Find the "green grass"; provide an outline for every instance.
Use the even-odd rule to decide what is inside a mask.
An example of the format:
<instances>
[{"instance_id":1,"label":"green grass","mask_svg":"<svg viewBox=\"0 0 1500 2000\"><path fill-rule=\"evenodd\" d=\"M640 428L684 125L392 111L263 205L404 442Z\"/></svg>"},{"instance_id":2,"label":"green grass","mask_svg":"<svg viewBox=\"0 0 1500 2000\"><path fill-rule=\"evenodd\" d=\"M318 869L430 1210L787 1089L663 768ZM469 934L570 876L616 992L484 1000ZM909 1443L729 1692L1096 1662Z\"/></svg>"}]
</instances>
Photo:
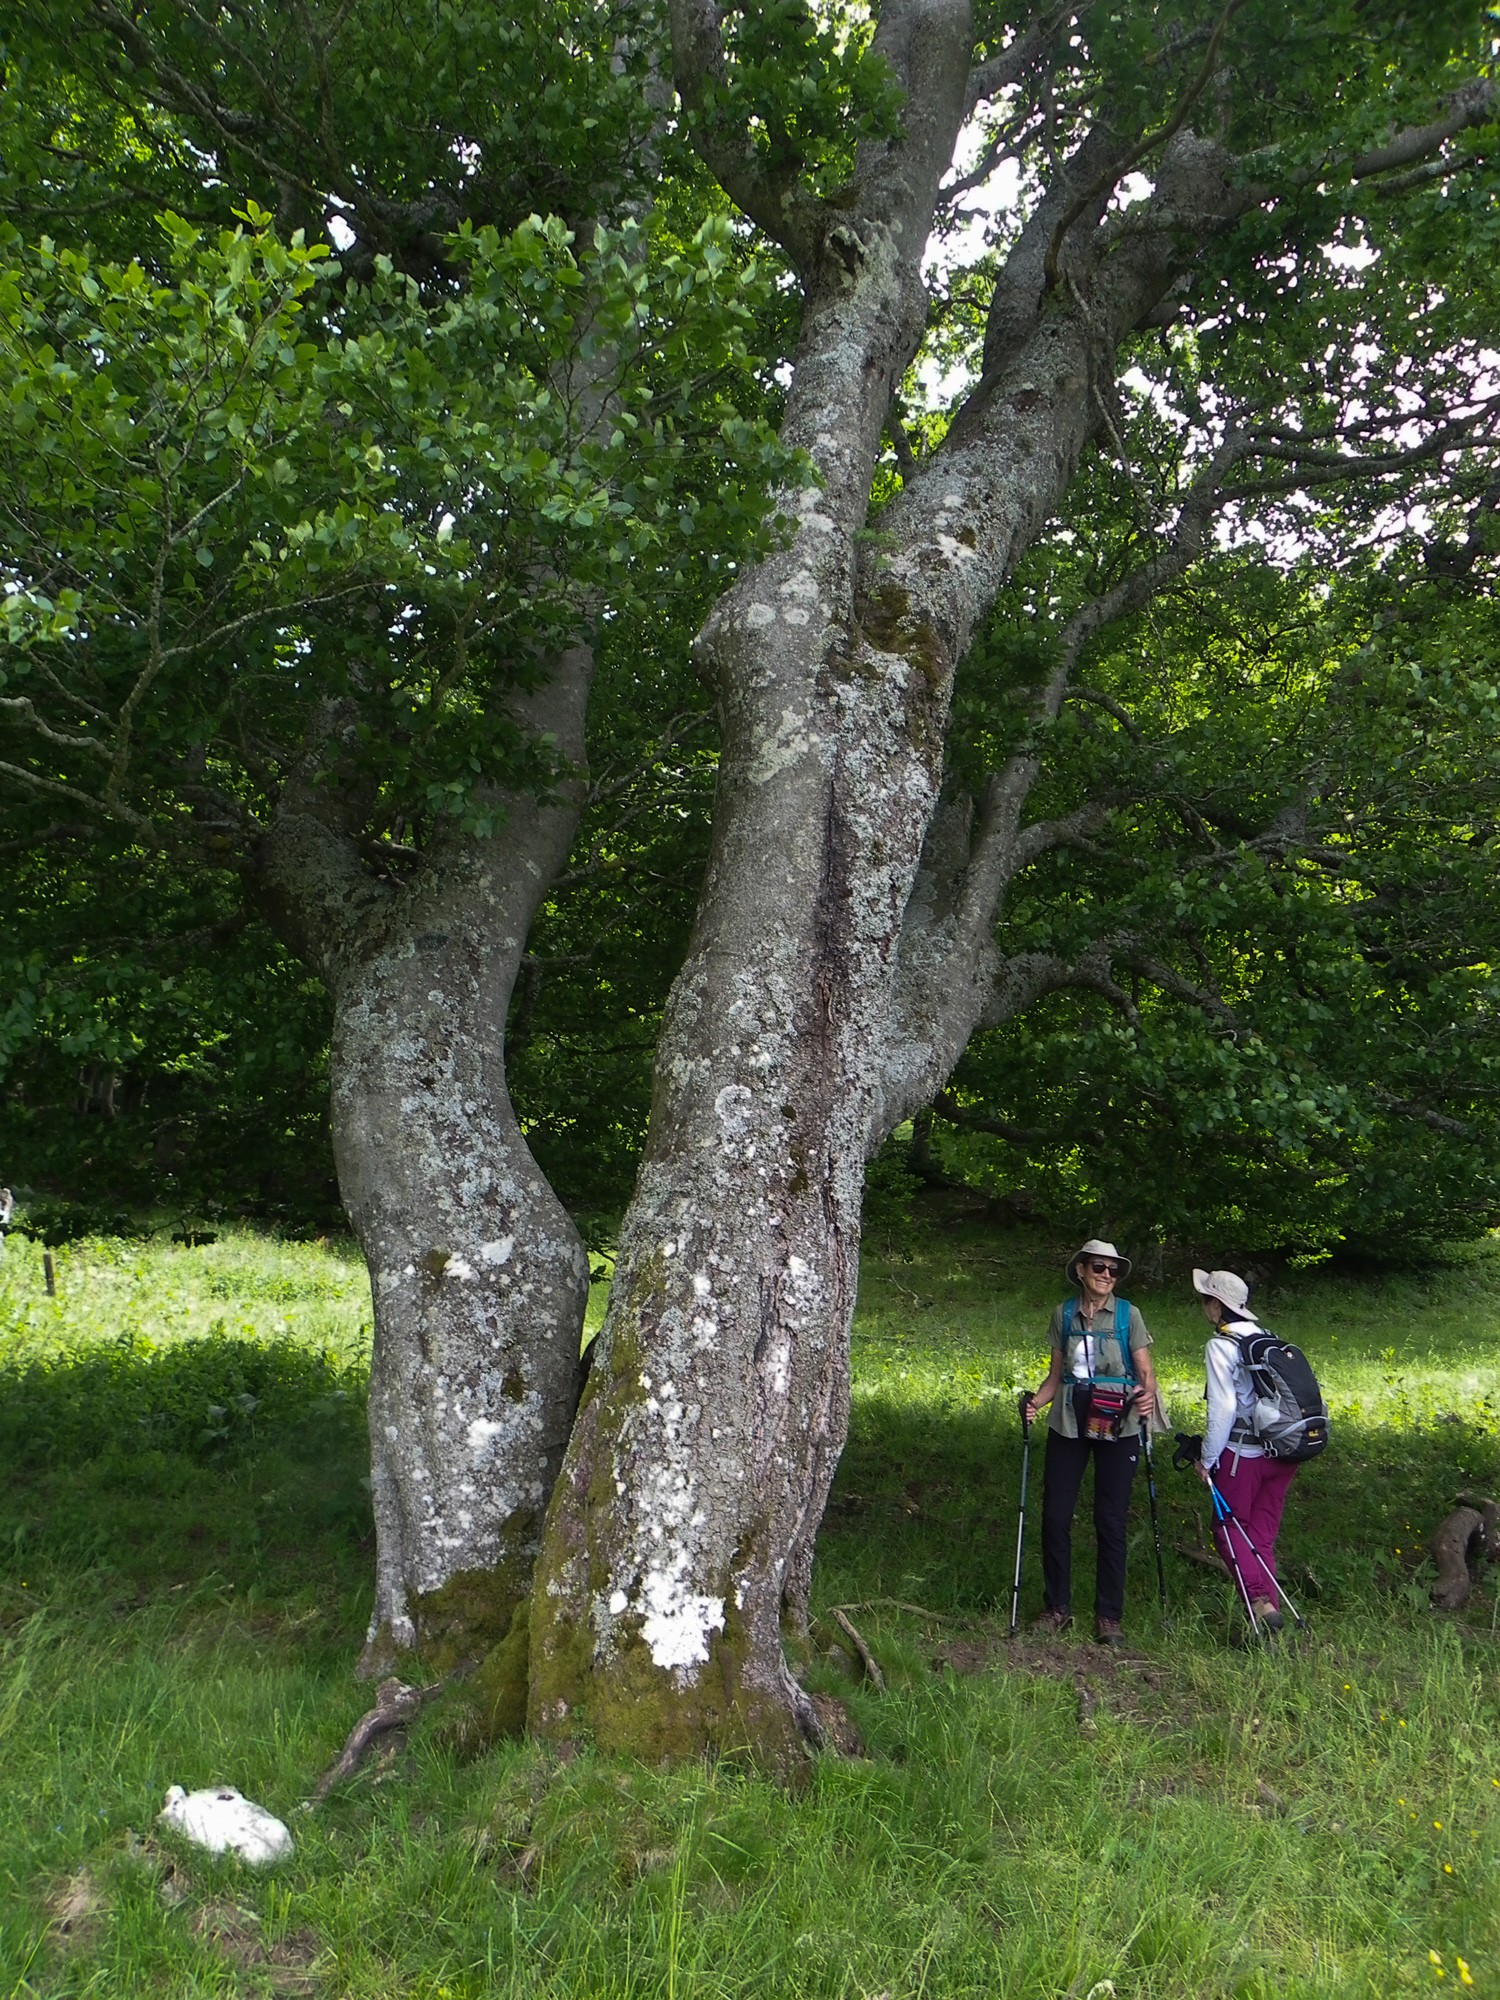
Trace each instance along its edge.
<instances>
[{"instance_id":1,"label":"green grass","mask_svg":"<svg viewBox=\"0 0 1500 2000\"><path fill-rule=\"evenodd\" d=\"M391 1773L367 1773L312 1816L294 1812L369 1697L349 1676L366 1620L371 1556L362 1431L369 1294L348 1250L229 1235L202 1249L87 1242L59 1253L59 1299L44 1297L38 1251L14 1240L0 1271L0 1773L0 1996L164 1995L561 1996L1087 2000L1187 2000L1392 1994L1460 1985L1500 2000L1500 1687L1493 1578L1458 1619L1429 1612L1424 1540L1460 1488L1500 1489L1496 1402L1500 1259L1490 1250L1429 1274L1355 1283L1311 1278L1261 1300L1267 1318L1314 1353L1337 1419L1334 1448L1294 1486L1281 1548L1313 1629L1304 1649L1272 1657L1235 1652L1227 1587L1169 1551L1172 1626L1161 1627L1144 1489L1133 1513L1128 1658L1117 1663L1084 1644L1006 1641L1021 1447L1013 1393L1039 1376L1059 1248L1016 1236L945 1235L870 1258L856 1327L853 1431L820 1547L812 1687L843 1702L871 1754L819 1760L795 1794L727 1764L666 1772L520 1745L465 1762L430 1728ZM265 1876L197 1857L154 1831L165 1786L231 1782L291 1820L297 1853ZM1157 1338L1159 1367L1184 1428L1196 1428L1204 1325L1186 1290L1136 1295ZM1167 1543L1205 1542L1201 1487L1157 1459ZM828 1610L844 1605L884 1665L883 1695L857 1679ZM1090 1536L1078 1534L1078 1601L1089 1602ZM1024 1609L1040 1604L1032 1555Z\"/></svg>"}]
</instances>

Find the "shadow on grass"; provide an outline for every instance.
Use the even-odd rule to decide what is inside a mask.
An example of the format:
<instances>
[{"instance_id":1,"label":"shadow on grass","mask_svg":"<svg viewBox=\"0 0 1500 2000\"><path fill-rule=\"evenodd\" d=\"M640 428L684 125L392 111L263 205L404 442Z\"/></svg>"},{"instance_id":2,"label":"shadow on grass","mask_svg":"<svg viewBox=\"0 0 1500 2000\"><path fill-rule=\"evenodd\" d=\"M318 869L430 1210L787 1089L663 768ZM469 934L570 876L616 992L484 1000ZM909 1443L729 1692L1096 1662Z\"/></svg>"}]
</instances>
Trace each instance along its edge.
<instances>
[{"instance_id":1,"label":"shadow on grass","mask_svg":"<svg viewBox=\"0 0 1500 2000\"><path fill-rule=\"evenodd\" d=\"M35 1593L53 1578L86 1574L115 1596L145 1598L218 1580L225 1589L297 1608L339 1602L367 1589L373 1558L363 1369L289 1340L267 1342L222 1335L157 1349L133 1337L0 1372L0 1458L10 1473L0 1494L0 1536L13 1582ZM950 1615L1008 1615L1021 1471L1021 1429L1008 1396L967 1408L876 1393L860 1396L818 1547L821 1571L841 1593L912 1601ZM1424 1613L1432 1574L1425 1543L1460 1491L1500 1487L1496 1437L1489 1415L1404 1411L1401 1423L1339 1417L1330 1452L1304 1469L1291 1491L1280 1547L1286 1573L1321 1607L1385 1600ZM1175 1602L1223 1596L1223 1582L1181 1551L1210 1552L1207 1499L1195 1478L1171 1468L1170 1439L1156 1446L1156 1480L1169 1590ZM1130 1593L1136 1607L1154 1596L1155 1560L1144 1471L1131 1508ZM1038 1543L1045 1432L1040 1426L1033 1439L1024 1610L1040 1609ZM1091 1495L1086 1485L1075 1531L1075 1598L1086 1606L1092 1586ZM1494 1590L1484 1579L1466 1616L1488 1626Z\"/></svg>"},{"instance_id":2,"label":"shadow on grass","mask_svg":"<svg viewBox=\"0 0 1500 2000\"><path fill-rule=\"evenodd\" d=\"M1009 1615L1022 1469L1022 1436L1013 1405L1003 1398L977 1410L935 1409L876 1395L859 1399L818 1547L824 1582L862 1597L910 1600L937 1611L975 1616ZM1328 1613L1384 1600L1401 1613L1426 1613L1434 1571L1426 1555L1427 1541L1460 1492L1500 1488L1496 1435L1487 1413L1475 1418L1446 1414L1397 1424L1341 1417L1331 1449L1301 1470L1289 1496L1279 1543L1280 1566L1292 1590ZM1222 1577L1183 1551L1212 1552L1207 1492L1191 1472L1174 1470L1169 1437L1153 1453L1168 1593L1173 1602L1214 1603L1226 1593ZM1130 1522L1130 1598L1138 1608L1156 1597L1155 1553L1145 1465L1137 1477ZM1037 1426L1031 1454L1023 1614L1041 1610L1039 1539L1046 1426ZM1093 1556L1091 1483L1085 1482L1074 1530L1074 1604L1092 1601ZM1482 1575L1464 1618L1471 1625L1491 1626L1500 1571Z\"/></svg>"},{"instance_id":3,"label":"shadow on grass","mask_svg":"<svg viewBox=\"0 0 1500 2000\"><path fill-rule=\"evenodd\" d=\"M365 1588L372 1560L364 1374L300 1344L224 1337L185 1341L159 1351L133 1338L0 1371L0 1460L9 1470L0 1495L0 1545L7 1547L13 1611L55 1589L82 1589L137 1602L215 1581L226 1593L252 1594L291 1610L315 1603L326 1607Z\"/></svg>"}]
</instances>

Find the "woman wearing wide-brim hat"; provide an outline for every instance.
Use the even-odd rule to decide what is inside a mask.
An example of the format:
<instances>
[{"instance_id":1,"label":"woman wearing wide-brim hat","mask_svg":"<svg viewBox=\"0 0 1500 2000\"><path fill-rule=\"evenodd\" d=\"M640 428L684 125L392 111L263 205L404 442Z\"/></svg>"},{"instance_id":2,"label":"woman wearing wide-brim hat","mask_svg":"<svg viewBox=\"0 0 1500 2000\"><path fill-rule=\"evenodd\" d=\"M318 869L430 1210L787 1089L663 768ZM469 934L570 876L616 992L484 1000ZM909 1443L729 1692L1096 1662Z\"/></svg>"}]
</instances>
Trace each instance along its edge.
<instances>
[{"instance_id":1,"label":"woman wearing wide-brim hat","mask_svg":"<svg viewBox=\"0 0 1500 2000\"><path fill-rule=\"evenodd\" d=\"M1240 1345L1240 1338L1264 1331L1249 1304L1250 1288L1243 1276L1228 1270L1207 1271L1194 1267L1192 1283L1212 1332L1205 1349L1207 1425L1196 1469L1202 1481L1220 1490L1241 1533L1236 1546L1225 1521L1214 1519L1214 1536L1228 1571L1239 1577L1250 1606L1253 1623L1269 1642L1284 1628L1276 1563L1276 1544L1287 1494L1300 1465L1268 1456L1257 1438L1255 1418L1257 1399L1254 1380Z\"/></svg>"},{"instance_id":2,"label":"woman wearing wide-brim hat","mask_svg":"<svg viewBox=\"0 0 1500 2000\"><path fill-rule=\"evenodd\" d=\"M1144 1421L1166 1429L1151 1357L1152 1338L1137 1307L1116 1296L1116 1284L1131 1271L1131 1261L1110 1242L1090 1238L1069 1259L1064 1270L1075 1293L1054 1309L1049 1328L1051 1363L1046 1380L1024 1403L1025 1422L1050 1406L1042 1507L1042 1542L1045 1609L1035 1626L1058 1632L1071 1624L1071 1526L1086 1470L1094 1466L1094 1520L1096 1539L1095 1638L1116 1649L1123 1644L1127 1519Z\"/></svg>"}]
</instances>

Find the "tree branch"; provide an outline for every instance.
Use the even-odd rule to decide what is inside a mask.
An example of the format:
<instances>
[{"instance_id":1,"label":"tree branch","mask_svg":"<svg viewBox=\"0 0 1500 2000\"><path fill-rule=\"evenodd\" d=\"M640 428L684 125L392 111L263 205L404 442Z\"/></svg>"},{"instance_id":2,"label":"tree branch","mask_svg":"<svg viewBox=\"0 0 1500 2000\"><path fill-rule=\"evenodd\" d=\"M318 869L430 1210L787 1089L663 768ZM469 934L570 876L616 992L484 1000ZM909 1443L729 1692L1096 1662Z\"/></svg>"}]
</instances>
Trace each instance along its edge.
<instances>
[{"instance_id":1,"label":"tree branch","mask_svg":"<svg viewBox=\"0 0 1500 2000\"><path fill-rule=\"evenodd\" d=\"M1134 941L1127 936L1110 936L1094 941L1076 961L1070 962L1054 953L1023 953L1004 960L995 978L979 1027L988 1030L1015 1018L1048 993L1079 988L1100 992L1136 1026L1140 1018L1131 999L1111 977L1112 961L1119 951Z\"/></svg>"},{"instance_id":2,"label":"tree branch","mask_svg":"<svg viewBox=\"0 0 1500 2000\"><path fill-rule=\"evenodd\" d=\"M966 94L965 115L966 120L983 103L1018 83L1041 59L1061 28L1072 20L1080 10L1069 0L1064 4L1049 9L1034 21L1006 48L976 64L971 71Z\"/></svg>"},{"instance_id":3,"label":"tree branch","mask_svg":"<svg viewBox=\"0 0 1500 2000\"><path fill-rule=\"evenodd\" d=\"M108 761L110 753L107 747L99 739L53 729L38 715L29 696L0 697L0 710L12 713L46 741L62 748L82 751L92 757Z\"/></svg>"},{"instance_id":4,"label":"tree branch","mask_svg":"<svg viewBox=\"0 0 1500 2000\"><path fill-rule=\"evenodd\" d=\"M1229 0L1212 32L1202 66L1164 126L1146 134L1116 162L1078 193L1063 213L1054 230L1044 261L1045 288L1051 292L1060 281L1062 246L1068 230L1100 196L1116 185L1121 177L1152 152L1169 142L1182 126L1188 114L1212 78L1217 67L1219 51L1231 20L1244 4L1244 0Z\"/></svg>"},{"instance_id":5,"label":"tree branch","mask_svg":"<svg viewBox=\"0 0 1500 2000\"><path fill-rule=\"evenodd\" d=\"M1426 126L1406 128L1381 147L1373 149L1347 162L1347 170L1357 182L1411 165L1426 158L1459 133L1493 120L1500 105L1500 91L1494 78L1474 78L1455 92L1444 115Z\"/></svg>"},{"instance_id":6,"label":"tree branch","mask_svg":"<svg viewBox=\"0 0 1500 2000\"><path fill-rule=\"evenodd\" d=\"M710 100L727 87L728 71L719 10L712 0L668 0L674 75L679 95L690 116L693 143L725 192L805 272L810 266L816 250L818 202L798 186L794 177L772 178L758 154L747 129L731 124Z\"/></svg>"}]
</instances>

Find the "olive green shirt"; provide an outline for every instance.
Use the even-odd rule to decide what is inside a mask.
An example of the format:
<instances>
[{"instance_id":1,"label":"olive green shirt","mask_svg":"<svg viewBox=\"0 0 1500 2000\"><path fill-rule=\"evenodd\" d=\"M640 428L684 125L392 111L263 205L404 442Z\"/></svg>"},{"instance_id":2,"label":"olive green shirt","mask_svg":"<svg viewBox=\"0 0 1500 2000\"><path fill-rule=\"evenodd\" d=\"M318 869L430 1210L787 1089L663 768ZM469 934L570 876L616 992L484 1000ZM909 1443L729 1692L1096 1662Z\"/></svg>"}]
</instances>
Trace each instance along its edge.
<instances>
[{"instance_id":1,"label":"olive green shirt","mask_svg":"<svg viewBox=\"0 0 1500 2000\"><path fill-rule=\"evenodd\" d=\"M1065 1300L1054 1309L1049 1327L1049 1340L1053 1355L1062 1355L1062 1382L1049 1410L1049 1428L1065 1437L1076 1438L1079 1434L1073 1403L1074 1365L1084 1354L1084 1334L1093 1336L1093 1374L1097 1379L1117 1381L1133 1372L1116 1333L1116 1300L1112 1297L1090 1317L1080 1296L1068 1329L1063 1323ZM1127 1344L1132 1353L1152 1346L1153 1340L1138 1309L1127 1301L1120 1301L1129 1305ZM1140 1429L1140 1413L1133 1403L1123 1419L1120 1436L1136 1436Z\"/></svg>"}]
</instances>

